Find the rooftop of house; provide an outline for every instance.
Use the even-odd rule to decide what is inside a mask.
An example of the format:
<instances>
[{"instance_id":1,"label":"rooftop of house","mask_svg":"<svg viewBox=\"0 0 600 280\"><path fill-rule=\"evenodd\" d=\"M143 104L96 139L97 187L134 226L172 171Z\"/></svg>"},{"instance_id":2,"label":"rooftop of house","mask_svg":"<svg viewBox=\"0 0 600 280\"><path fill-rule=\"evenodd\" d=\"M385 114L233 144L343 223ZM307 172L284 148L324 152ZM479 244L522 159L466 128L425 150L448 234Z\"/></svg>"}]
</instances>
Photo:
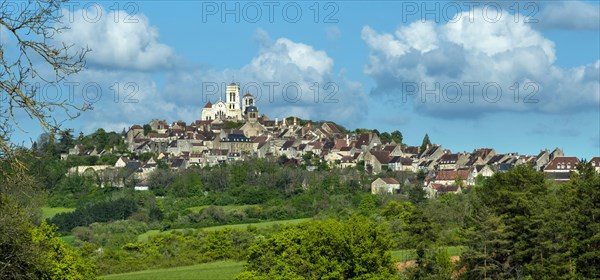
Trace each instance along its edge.
<instances>
[{"instance_id":1,"label":"rooftop of house","mask_svg":"<svg viewBox=\"0 0 600 280\"><path fill-rule=\"evenodd\" d=\"M393 178L385 177L387 178L379 178L382 180L387 184L392 184L397 185L401 184L398 181Z\"/></svg>"},{"instance_id":2,"label":"rooftop of house","mask_svg":"<svg viewBox=\"0 0 600 280\"><path fill-rule=\"evenodd\" d=\"M556 157L549 162L544 169L545 171L552 170L575 170L577 165L581 161L576 157Z\"/></svg>"}]
</instances>

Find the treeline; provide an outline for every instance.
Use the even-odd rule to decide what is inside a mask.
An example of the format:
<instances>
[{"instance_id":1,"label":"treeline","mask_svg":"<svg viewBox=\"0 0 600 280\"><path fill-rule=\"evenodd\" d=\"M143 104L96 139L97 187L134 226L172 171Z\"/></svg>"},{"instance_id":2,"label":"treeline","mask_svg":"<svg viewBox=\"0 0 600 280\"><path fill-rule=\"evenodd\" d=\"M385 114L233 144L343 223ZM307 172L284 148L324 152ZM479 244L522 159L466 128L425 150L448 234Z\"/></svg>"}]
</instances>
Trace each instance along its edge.
<instances>
[{"instance_id":1,"label":"treeline","mask_svg":"<svg viewBox=\"0 0 600 280\"><path fill-rule=\"evenodd\" d=\"M57 225L60 232L67 233L77 226L86 226L93 223L100 222L107 222L117 220L124 220L130 217L138 208L136 202L130 198L122 198L112 201L98 202L84 207L78 208L73 212L65 213L60 213L54 216L50 221L53 224Z\"/></svg>"},{"instance_id":2,"label":"treeline","mask_svg":"<svg viewBox=\"0 0 600 280\"><path fill-rule=\"evenodd\" d=\"M467 238L465 243L469 249L462 255L462 262L466 269L464 279L479 279L489 277L512 279L527 277L534 279L597 279L600 275L600 176L589 163L584 162L577 167L578 173L572 174L570 182L561 184L545 181L543 174L525 166L519 166L506 173L499 173L487 180L483 187L475 189L470 196L469 206L464 233Z\"/></svg>"}]
</instances>

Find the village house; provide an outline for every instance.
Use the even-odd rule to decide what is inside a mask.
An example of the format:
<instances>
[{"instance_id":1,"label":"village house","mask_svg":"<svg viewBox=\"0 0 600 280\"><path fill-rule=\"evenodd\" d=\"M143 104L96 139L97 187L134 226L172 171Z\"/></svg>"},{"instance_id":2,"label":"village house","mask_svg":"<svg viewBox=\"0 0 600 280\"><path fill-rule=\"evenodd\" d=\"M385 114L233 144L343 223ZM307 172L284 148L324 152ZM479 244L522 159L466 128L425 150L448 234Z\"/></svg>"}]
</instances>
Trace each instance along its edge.
<instances>
[{"instance_id":1,"label":"village house","mask_svg":"<svg viewBox=\"0 0 600 280\"><path fill-rule=\"evenodd\" d=\"M372 182L371 187L371 192L372 194L376 194L395 193L400 191L400 183L396 180L393 178L379 178Z\"/></svg>"},{"instance_id":2,"label":"village house","mask_svg":"<svg viewBox=\"0 0 600 280\"><path fill-rule=\"evenodd\" d=\"M401 157L403 156L393 156L390 160L388 164L388 168L393 171L414 171L413 160L409 158Z\"/></svg>"},{"instance_id":3,"label":"village house","mask_svg":"<svg viewBox=\"0 0 600 280\"><path fill-rule=\"evenodd\" d=\"M594 167L595 171L599 173L600 173L600 157L595 157L590 160L592 167Z\"/></svg>"},{"instance_id":4,"label":"village house","mask_svg":"<svg viewBox=\"0 0 600 280\"><path fill-rule=\"evenodd\" d=\"M437 171L435 176L431 182L432 183L447 185L456 184L457 182L461 182L466 185L470 173L468 169L459 169L457 170L441 170Z\"/></svg>"},{"instance_id":5,"label":"village house","mask_svg":"<svg viewBox=\"0 0 600 280\"><path fill-rule=\"evenodd\" d=\"M365 152L370 150L377 146L381 145L381 141L378 135L374 133L370 132L368 133L363 133L359 135L358 135L357 139L355 143L355 147L358 149L362 149Z\"/></svg>"},{"instance_id":6,"label":"village house","mask_svg":"<svg viewBox=\"0 0 600 280\"><path fill-rule=\"evenodd\" d=\"M219 149L228 150L232 152L252 154L254 151L255 146L251 139L247 137L243 134L237 134L232 133L221 139Z\"/></svg>"},{"instance_id":7,"label":"village house","mask_svg":"<svg viewBox=\"0 0 600 280\"><path fill-rule=\"evenodd\" d=\"M457 194L462 193L462 187L457 185L446 185L434 183L432 183L424 188L426 195L427 198L433 198L441 196L448 193L452 193Z\"/></svg>"},{"instance_id":8,"label":"village house","mask_svg":"<svg viewBox=\"0 0 600 280\"><path fill-rule=\"evenodd\" d=\"M430 161L437 162L441 156L442 157L444 154L444 152L441 146L435 144L431 146L428 145L425 150L420 153L418 157L419 157L419 162L423 162Z\"/></svg>"},{"instance_id":9,"label":"village house","mask_svg":"<svg viewBox=\"0 0 600 280\"><path fill-rule=\"evenodd\" d=\"M384 151L378 151L372 150L365 154L364 160L365 164L365 169L375 174L380 173L383 169L388 168L388 165L391 159L388 152Z\"/></svg>"},{"instance_id":10,"label":"village house","mask_svg":"<svg viewBox=\"0 0 600 280\"><path fill-rule=\"evenodd\" d=\"M546 166L543 171L546 178L551 179L557 181L566 181L570 180L571 172L576 172L576 166L581 161L576 157L565 157L561 156L559 157L554 157Z\"/></svg>"},{"instance_id":11,"label":"village house","mask_svg":"<svg viewBox=\"0 0 600 280\"><path fill-rule=\"evenodd\" d=\"M481 175L483 177L491 177L494 173L494 172L490 166L486 165L477 165L470 167L470 171L468 177L466 181L466 185L475 185L476 182L476 178Z\"/></svg>"}]
</instances>

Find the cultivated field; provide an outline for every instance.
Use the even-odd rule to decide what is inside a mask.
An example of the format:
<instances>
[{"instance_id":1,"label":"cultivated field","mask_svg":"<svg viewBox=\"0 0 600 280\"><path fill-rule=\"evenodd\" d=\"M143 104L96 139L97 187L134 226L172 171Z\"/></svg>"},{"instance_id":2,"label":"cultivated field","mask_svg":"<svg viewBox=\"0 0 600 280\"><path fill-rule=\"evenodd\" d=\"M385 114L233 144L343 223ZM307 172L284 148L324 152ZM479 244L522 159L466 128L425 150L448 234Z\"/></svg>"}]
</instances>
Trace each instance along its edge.
<instances>
[{"instance_id":1,"label":"cultivated field","mask_svg":"<svg viewBox=\"0 0 600 280\"><path fill-rule=\"evenodd\" d=\"M311 220L308 218L303 218L301 219L282 220L276 221L270 221L254 223L250 223L227 225L217 226L201 228L199 229L206 230L220 230L226 228L239 229L243 230L248 228L248 226L252 226L258 228L256 229L261 229L279 225L296 224ZM150 230L138 236L138 241L142 242L147 241L150 237L155 235L161 233L159 230ZM190 229L173 229L171 230L163 231L166 232L189 230Z\"/></svg>"},{"instance_id":2,"label":"cultivated field","mask_svg":"<svg viewBox=\"0 0 600 280\"><path fill-rule=\"evenodd\" d=\"M196 265L162 269L139 271L135 272L102 276L101 279L110 280L133 280L156 279L182 280L187 279L226 280L231 280L234 276L242 271L243 262L229 261L218 261L209 263Z\"/></svg>"},{"instance_id":3,"label":"cultivated field","mask_svg":"<svg viewBox=\"0 0 600 280\"><path fill-rule=\"evenodd\" d=\"M210 263L188 266L151 270L147 270L135 272L109 275L100 278L110 280L131 280L154 279L171 279L180 280L187 279L210 280L231 280L234 276L242 271L244 262L230 261L219 261ZM416 254L415 250L396 250L391 252L392 258L395 262L404 262L416 259ZM445 247L449 255L454 256L459 255L464 249L461 247L452 247Z\"/></svg>"}]
</instances>

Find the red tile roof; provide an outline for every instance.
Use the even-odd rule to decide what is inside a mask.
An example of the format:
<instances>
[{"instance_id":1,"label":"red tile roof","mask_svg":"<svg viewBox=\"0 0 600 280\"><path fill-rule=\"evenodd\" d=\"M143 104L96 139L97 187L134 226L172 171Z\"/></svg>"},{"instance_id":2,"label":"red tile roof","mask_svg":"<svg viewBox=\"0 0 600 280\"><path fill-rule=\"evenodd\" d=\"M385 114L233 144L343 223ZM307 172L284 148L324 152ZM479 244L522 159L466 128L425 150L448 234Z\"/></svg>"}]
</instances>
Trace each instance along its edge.
<instances>
[{"instance_id":1,"label":"red tile roof","mask_svg":"<svg viewBox=\"0 0 600 280\"><path fill-rule=\"evenodd\" d=\"M381 178L385 183L390 184L401 184L398 181L393 178Z\"/></svg>"},{"instance_id":2,"label":"red tile roof","mask_svg":"<svg viewBox=\"0 0 600 280\"><path fill-rule=\"evenodd\" d=\"M440 170L436 175L435 179L438 180L445 180L443 181L455 180L458 176L461 180L465 180L468 178L469 172L468 170L464 169L460 170Z\"/></svg>"}]
</instances>

